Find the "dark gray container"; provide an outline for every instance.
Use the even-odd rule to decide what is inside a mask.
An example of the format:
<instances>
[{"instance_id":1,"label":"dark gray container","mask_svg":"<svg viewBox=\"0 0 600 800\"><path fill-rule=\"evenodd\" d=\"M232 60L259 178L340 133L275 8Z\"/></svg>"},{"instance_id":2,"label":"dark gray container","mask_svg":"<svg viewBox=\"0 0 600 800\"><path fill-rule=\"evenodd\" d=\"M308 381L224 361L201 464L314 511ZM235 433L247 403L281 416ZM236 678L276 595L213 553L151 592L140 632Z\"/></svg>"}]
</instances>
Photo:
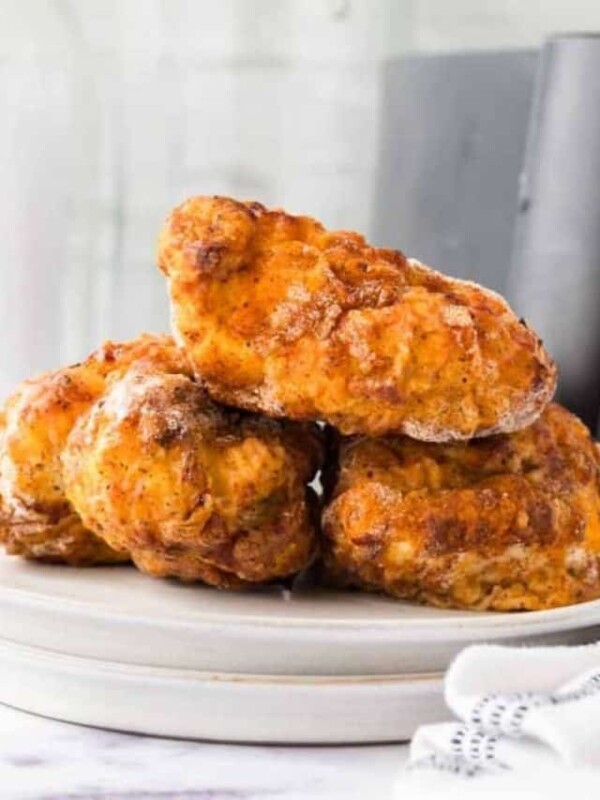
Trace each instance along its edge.
<instances>
[{"instance_id":1,"label":"dark gray container","mask_svg":"<svg viewBox=\"0 0 600 800\"><path fill-rule=\"evenodd\" d=\"M383 246L394 246L449 274L478 281L505 294L507 288L516 216L519 175L521 171L539 50L520 50L516 51L413 55L392 59L383 68L379 162L371 233L374 241Z\"/></svg>"},{"instance_id":2,"label":"dark gray container","mask_svg":"<svg viewBox=\"0 0 600 800\"><path fill-rule=\"evenodd\" d=\"M518 313L522 314L541 335L560 367L559 399L575 412L593 429L597 426L600 404L600 35L555 36L543 49L537 86L532 107L524 167L521 179L519 205L509 289L509 296Z\"/></svg>"}]
</instances>

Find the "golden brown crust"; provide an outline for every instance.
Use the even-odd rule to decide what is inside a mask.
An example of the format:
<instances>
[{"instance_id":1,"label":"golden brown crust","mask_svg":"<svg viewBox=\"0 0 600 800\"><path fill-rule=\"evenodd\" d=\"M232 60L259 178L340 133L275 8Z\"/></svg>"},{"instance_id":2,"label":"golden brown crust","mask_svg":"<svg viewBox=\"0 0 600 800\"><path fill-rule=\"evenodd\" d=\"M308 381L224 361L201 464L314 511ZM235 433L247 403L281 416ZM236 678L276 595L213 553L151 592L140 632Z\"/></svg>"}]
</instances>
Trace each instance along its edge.
<instances>
[{"instance_id":1,"label":"golden brown crust","mask_svg":"<svg viewBox=\"0 0 600 800\"><path fill-rule=\"evenodd\" d=\"M407 259L399 252L370 247L360 235L350 232L329 232L314 220L226 198L195 197L173 210L159 238L159 266L169 279L174 332L211 394L219 401L276 416L307 420L324 419L346 433L380 434L395 430L428 441L447 441L516 430L533 422L553 395L557 371L534 333L519 322L502 298L473 284L448 278Z\"/></svg>"},{"instance_id":2,"label":"golden brown crust","mask_svg":"<svg viewBox=\"0 0 600 800\"><path fill-rule=\"evenodd\" d=\"M9 553L37 559L83 565L87 564L126 561L129 555L111 549L83 526L64 495L60 456L72 428L78 419L103 393L112 380L116 380L137 363L155 368L177 370L189 369L184 356L170 337L145 335L127 343L106 342L81 363L45 373L22 383L7 401L3 414L4 434L0 434L0 537Z\"/></svg>"},{"instance_id":3,"label":"golden brown crust","mask_svg":"<svg viewBox=\"0 0 600 800\"><path fill-rule=\"evenodd\" d=\"M122 563L130 560L128 554L116 551L85 527L76 513L64 514L56 523L49 522L42 514L39 522L18 522L12 521L4 526L4 547L9 554L47 563L60 563L80 567L102 564Z\"/></svg>"},{"instance_id":4,"label":"golden brown crust","mask_svg":"<svg viewBox=\"0 0 600 800\"><path fill-rule=\"evenodd\" d=\"M104 538L112 547L128 551L139 569L156 576L173 576L185 580L198 580L228 588L278 579L297 573L312 561L317 545L308 484L323 458L317 427L257 418L214 406L199 385L183 374L163 374L135 368L110 388L73 429L62 456L66 494L88 528Z\"/></svg>"},{"instance_id":5,"label":"golden brown crust","mask_svg":"<svg viewBox=\"0 0 600 800\"><path fill-rule=\"evenodd\" d=\"M599 454L584 425L559 405L550 405L534 425L518 433L458 444L441 445L415 442L402 437L347 441L341 446L339 475L334 497L324 515L326 561L336 581L438 606L502 610L540 609L576 603L600 596L600 533Z\"/></svg>"}]
</instances>

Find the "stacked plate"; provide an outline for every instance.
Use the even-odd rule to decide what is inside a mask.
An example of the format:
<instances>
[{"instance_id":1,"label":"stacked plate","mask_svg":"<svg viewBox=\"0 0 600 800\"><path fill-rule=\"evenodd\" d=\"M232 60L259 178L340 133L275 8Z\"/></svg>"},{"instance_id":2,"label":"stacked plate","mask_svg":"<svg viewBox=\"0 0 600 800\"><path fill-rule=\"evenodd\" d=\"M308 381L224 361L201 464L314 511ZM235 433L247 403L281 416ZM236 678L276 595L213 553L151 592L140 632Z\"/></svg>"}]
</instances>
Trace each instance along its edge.
<instances>
[{"instance_id":1,"label":"stacked plate","mask_svg":"<svg viewBox=\"0 0 600 800\"><path fill-rule=\"evenodd\" d=\"M23 562L2 556L0 566L0 701L28 711L72 722L155 735L248 742L301 743L353 743L408 739L418 724L446 718L442 694L442 673L456 652L472 642L582 643L599 637L600 601L550 611L509 614L442 611L363 594L273 589L250 593L225 593L206 588L152 580L125 566L82 570Z\"/></svg>"}]
</instances>

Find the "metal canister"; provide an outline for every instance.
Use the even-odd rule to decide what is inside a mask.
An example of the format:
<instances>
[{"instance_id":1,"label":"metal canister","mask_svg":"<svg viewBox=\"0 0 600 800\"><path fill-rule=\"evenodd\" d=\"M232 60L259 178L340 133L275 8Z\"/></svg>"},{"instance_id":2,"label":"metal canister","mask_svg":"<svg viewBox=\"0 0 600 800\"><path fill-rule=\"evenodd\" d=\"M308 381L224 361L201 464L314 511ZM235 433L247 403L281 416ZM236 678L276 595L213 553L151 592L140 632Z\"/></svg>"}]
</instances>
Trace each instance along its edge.
<instances>
[{"instance_id":1,"label":"metal canister","mask_svg":"<svg viewBox=\"0 0 600 800\"><path fill-rule=\"evenodd\" d=\"M542 51L536 91L532 107L524 167L521 178L518 215L509 287L510 298L517 311L525 317L540 334L560 368L559 399L595 430L600 408L600 35L581 34L555 37L548 41Z\"/></svg>"}]
</instances>

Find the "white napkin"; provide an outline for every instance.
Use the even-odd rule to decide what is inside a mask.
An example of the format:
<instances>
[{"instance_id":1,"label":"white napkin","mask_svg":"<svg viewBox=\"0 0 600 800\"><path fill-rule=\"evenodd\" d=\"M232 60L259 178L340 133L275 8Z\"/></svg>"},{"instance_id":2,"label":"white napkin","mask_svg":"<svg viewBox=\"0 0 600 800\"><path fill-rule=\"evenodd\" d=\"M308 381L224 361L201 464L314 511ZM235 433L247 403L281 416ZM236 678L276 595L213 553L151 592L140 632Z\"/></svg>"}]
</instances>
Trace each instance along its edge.
<instances>
[{"instance_id":1,"label":"white napkin","mask_svg":"<svg viewBox=\"0 0 600 800\"><path fill-rule=\"evenodd\" d=\"M600 767L600 643L576 647L559 647L521 648L492 645L472 646L461 652L447 672L445 682L445 700L460 722L425 726L418 730L411 743L409 769L414 773L433 772L446 777L452 775L475 778L510 773L542 774L557 767L580 768Z\"/></svg>"}]
</instances>

